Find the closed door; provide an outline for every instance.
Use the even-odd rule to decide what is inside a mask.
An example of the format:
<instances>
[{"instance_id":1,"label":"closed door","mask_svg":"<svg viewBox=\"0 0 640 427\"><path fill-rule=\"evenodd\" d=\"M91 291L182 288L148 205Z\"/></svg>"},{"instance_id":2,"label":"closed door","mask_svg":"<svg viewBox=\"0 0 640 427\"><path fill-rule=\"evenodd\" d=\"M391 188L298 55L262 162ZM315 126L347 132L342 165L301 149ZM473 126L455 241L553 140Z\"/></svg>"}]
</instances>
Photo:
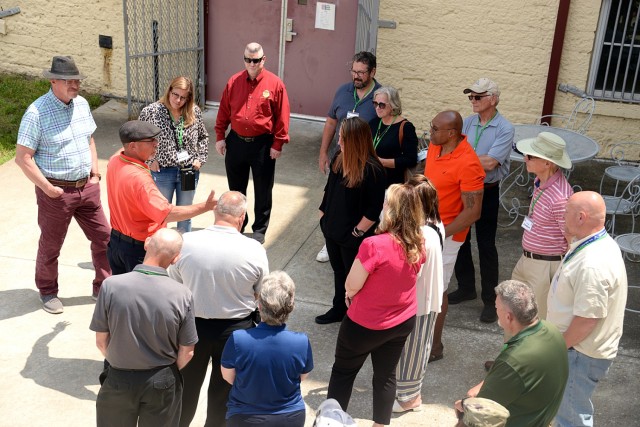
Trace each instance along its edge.
<instances>
[{"instance_id":1,"label":"closed door","mask_svg":"<svg viewBox=\"0 0 640 427\"><path fill-rule=\"evenodd\" d=\"M207 100L218 102L229 76L245 68L242 61L243 50L247 43L255 41L262 44L266 58L265 68L279 75L286 85L293 113L325 117L337 87L350 79L347 65L355 50L358 4L357 0L337 0L321 2L320 26L327 27L333 22L334 30L317 28L317 0L210 0L207 19L208 30L206 46L207 82ZM286 14L283 20L282 8L286 8ZM328 4L335 6L335 15L332 10Z\"/></svg>"}]
</instances>

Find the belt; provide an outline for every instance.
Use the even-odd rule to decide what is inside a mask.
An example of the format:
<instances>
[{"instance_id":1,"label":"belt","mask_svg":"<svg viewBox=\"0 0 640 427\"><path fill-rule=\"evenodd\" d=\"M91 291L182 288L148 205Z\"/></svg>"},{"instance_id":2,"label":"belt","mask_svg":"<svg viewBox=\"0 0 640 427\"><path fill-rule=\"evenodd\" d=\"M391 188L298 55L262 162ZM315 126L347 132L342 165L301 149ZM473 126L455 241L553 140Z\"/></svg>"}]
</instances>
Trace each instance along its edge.
<instances>
[{"instance_id":1,"label":"belt","mask_svg":"<svg viewBox=\"0 0 640 427\"><path fill-rule=\"evenodd\" d=\"M61 180L50 178L46 178L49 182L55 186L62 187L71 187L80 188L85 186L89 179L89 177L87 177L74 181L69 181Z\"/></svg>"},{"instance_id":2,"label":"belt","mask_svg":"<svg viewBox=\"0 0 640 427\"><path fill-rule=\"evenodd\" d=\"M131 244L136 245L144 246L144 242L134 239L131 237L123 234L116 230L112 228L111 233L113 235L121 240L122 240Z\"/></svg>"},{"instance_id":3,"label":"belt","mask_svg":"<svg viewBox=\"0 0 640 427\"><path fill-rule=\"evenodd\" d=\"M484 186L485 189L490 188L492 188L498 186L500 181L494 181L496 182L489 183L485 183Z\"/></svg>"},{"instance_id":4,"label":"belt","mask_svg":"<svg viewBox=\"0 0 640 427\"><path fill-rule=\"evenodd\" d=\"M246 142L250 143L253 142L268 142L272 141L273 137L271 134L264 134L256 136L248 137L242 136L240 135L232 129L230 132L232 134L240 140Z\"/></svg>"},{"instance_id":5,"label":"belt","mask_svg":"<svg viewBox=\"0 0 640 427\"><path fill-rule=\"evenodd\" d=\"M560 261L563 259L563 255L542 255L529 252L530 251L523 250L523 252L524 256L533 259L537 260L550 261Z\"/></svg>"},{"instance_id":6,"label":"belt","mask_svg":"<svg viewBox=\"0 0 640 427\"><path fill-rule=\"evenodd\" d=\"M118 371L129 372L156 372L166 368L170 368L174 366L175 366L175 362L174 364L162 366L146 369L133 369L119 368L112 365L109 365L109 367Z\"/></svg>"}]
</instances>

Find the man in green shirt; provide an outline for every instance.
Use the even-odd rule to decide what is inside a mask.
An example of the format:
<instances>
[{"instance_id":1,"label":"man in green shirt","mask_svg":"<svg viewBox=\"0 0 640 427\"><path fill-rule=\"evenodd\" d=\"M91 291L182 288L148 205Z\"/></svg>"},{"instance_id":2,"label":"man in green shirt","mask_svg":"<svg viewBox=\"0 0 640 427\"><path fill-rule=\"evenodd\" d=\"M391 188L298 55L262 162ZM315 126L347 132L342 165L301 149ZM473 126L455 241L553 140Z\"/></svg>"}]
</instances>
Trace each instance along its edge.
<instances>
[{"instance_id":1,"label":"man in green shirt","mask_svg":"<svg viewBox=\"0 0 640 427\"><path fill-rule=\"evenodd\" d=\"M504 329L506 341L500 354L488 373L484 381L469 390L468 397L478 397L490 399L504 406L510 413L506 427L547 426L557 413L563 394L568 375L568 363L566 347L563 337L555 326L539 319L534 295L530 286L516 280L506 280L496 287L496 307L499 325ZM461 401L456 401L456 407L462 412Z\"/></svg>"}]
</instances>

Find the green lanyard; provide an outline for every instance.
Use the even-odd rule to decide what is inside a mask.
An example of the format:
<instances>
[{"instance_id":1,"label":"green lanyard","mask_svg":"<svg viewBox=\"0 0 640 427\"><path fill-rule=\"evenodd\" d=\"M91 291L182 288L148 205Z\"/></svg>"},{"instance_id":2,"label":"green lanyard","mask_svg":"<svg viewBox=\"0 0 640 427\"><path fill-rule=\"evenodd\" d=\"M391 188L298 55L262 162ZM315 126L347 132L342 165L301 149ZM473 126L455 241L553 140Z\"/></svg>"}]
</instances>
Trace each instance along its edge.
<instances>
[{"instance_id":1,"label":"green lanyard","mask_svg":"<svg viewBox=\"0 0 640 427\"><path fill-rule=\"evenodd\" d=\"M177 128L178 134L178 142L177 140L179 150L182 150L183 137L184 127L184 119L181 115L179 120ZM171 119L175 125L176 122L171 114L171 112L169 112Z\"/></svg>"},{"instance_id":2,"label":"green lanyard","mask_svg":"<svg viewBox=\"0 0 640 427\"><path fill-rule=\"evenodd\" d=\"M120 160L121 160L132 165L141 169L145 171L151 175L151 170L146 167L140 165L129 160L125 158L121 155L119 155Z\"/></svg>"},{"instance_id":3,"label":"green lanyard","mask_svg":"<svg viewBox=\"0 0 640 427\"><path fill-rule=\"evenodd\" d=\"M395 122L398 116L399 115L394 115L392 123L380 134L381 124L382 126L382 119L380 119L377 129L376 134L373 140L374 151L376 149L379 143L383 138L386 134L390 128Z\"/></svg>"},{"instance_id":4,"label":"green lanyard","mask_svg":"<svg viewBox=\"0 0 640 427\"><path fill-rule=\"evenodd\" d=\"M543 190L540 190L537 196L532 202L530 206L529 213L528 215L531 216L533 212L535 205L539 199L546 189L541 189Z\"/></svg>"},{"instance_id":5,"label":"green lanyard","mask_svg":"<svg viewBox=\"0 0 640 427\"><path fill-rule=\"evenodd\" d=\"M353 112L356 112L356 110L359 105L373 90L375 86L374 82L372 82L370 88L364 96L360 99L357 96L357 90L354 86L353 98L354 96L354 105Z\"/></svg>"},{"instance_id":6,"label":"green lanyard","mask_svg":"<svg viewBox=\"0 0 640 427\"><path fill-rule=\"evenodd\" d=\"M479 134L478 133L478 126L475 127L475 131L474 150L475 151L479 142L479 140L487 127L490 124L497 114L497 109L496 111L489 121L483 126L482 127ZM479 123L480 125L480 118L478 115L479 121L478 125Z\"/></svg>"},{"instance_id":7,"label":"green lanyard","mask_svg":"<svg viewBox=\"0 0 640 427\"><path fill-rule=\"evenodd\" d=\"M147 275L152 276L168 276L166 273L156 272L139 268L140 269L133 270L136 272Z\"/></svg>"}]
</instances>

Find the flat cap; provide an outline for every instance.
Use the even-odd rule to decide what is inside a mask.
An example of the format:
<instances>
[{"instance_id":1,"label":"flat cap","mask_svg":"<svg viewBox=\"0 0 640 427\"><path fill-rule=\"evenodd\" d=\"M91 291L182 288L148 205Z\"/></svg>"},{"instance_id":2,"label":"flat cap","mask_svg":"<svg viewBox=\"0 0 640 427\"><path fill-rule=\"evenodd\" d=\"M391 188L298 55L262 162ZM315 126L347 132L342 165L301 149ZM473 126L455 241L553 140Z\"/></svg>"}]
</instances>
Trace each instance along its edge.
<instances>
[{"instance_id":1,"label":"flat cap","mask_svg":"<svg viewBox=\"0 0 640 427\"><path fill-rule=\"evenodd\" d=\"M122 143L125 144L131 142L139 141L154 138L161 132L161 129L151 123L137 120L127 122L120 127L119 134Z\"/></svg>"}]
</instances>

